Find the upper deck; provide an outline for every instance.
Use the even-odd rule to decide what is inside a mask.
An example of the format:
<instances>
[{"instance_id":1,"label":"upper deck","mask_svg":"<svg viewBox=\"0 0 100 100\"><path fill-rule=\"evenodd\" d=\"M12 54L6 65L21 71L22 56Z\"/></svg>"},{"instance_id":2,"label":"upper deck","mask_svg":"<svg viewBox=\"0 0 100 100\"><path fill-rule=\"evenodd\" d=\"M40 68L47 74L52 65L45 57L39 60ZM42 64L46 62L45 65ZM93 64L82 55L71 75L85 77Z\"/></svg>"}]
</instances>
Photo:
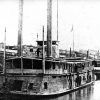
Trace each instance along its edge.
<instances>
[{"instance_id":1,"label":"upper deck","mask_svg":"<svg viewBox=\"0 0 100 100\"><path fill-rule=\"evenodd\" d=\"M80 72L84 72L88 70L92 70L93 69L92 62L88 60L73 60L75 59L71 60L57 59L45 59L45 74L59 74L59 75L63 74L74 73ZM14 57L16 58L11 58L6 60L6 72L9 74L22 74L22 75L30 74L34 75L33 74L37 75L38 74L44 74L43 71L43 59L38 58L34 58L20 57Z\"/></svg>"}]
</instances>

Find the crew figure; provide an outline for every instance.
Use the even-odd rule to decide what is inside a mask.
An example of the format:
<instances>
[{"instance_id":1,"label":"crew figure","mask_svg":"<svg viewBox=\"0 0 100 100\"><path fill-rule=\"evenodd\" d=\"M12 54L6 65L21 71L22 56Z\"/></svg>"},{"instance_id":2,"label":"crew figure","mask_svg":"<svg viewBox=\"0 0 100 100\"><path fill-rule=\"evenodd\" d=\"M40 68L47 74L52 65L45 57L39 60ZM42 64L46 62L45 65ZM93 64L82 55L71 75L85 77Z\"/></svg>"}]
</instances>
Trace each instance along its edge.
<instances>
[{"instance_id":1,"label":"crew figure","mask_svg":"<svg viewBox=\"0 0 100 100\"><path fill-rule=\"evenodd\" d=\"M73 88L72 87L72 77L70 73L69 78L69 89Z\"/></svg>"},{"instance_id":2,"label":"crew figure","mask_svg":"<svg viewBox=\"0 0 100 100\"><path fill-rule=\"evenodd\" d=\"M89 75L89 82L91 82L91 75Z\"/></svg>"},{"instance_id":3,"label":"crew figure","mask_svg":"<svg viewBox=\"0 0 100 100\"><path fill-rule=\"evenodd\" d=\"M37 51L37 57L39 57L40 49L38 47L36 53Z\"/></svg>"},{"instance_id":4,"label":"crew figure","mask_svg":"<svg viewBox=\"0 0 100 100\"><path fill-rule=\"evenodd\" d=\"M89 70L87 73L87 84L89 81Z\"/></svg>"},{"instance_id":5,"label":"crew figure","mask_svg":"<svg viewBox=\"0 0 100 100\"><path fill-rule=\"evenodd\" d=\"M75 84L77 87L81 85L81 75L80 77L78 72L77 74L77 78L76 76Z\"/></svg>"},{"instance_id":6,"label":"crew figure","mask_svg":"<svg viewBox=\"0 0 100 100\"><path fill-rule=\"evenodd\" d=\"M77 72L77 76L75 81L75 85L78 86L79 86L79 74Z\"/></svg>"},{"instance_id":7,"label":"crew figure","mask_svg":"<svg viewBox=\"0 0 100 100\"><path fill-rule=\"evenodd\" d=\"M81 76L79 76L79 87L81 84Z\"/></svg>"}]
</instances>

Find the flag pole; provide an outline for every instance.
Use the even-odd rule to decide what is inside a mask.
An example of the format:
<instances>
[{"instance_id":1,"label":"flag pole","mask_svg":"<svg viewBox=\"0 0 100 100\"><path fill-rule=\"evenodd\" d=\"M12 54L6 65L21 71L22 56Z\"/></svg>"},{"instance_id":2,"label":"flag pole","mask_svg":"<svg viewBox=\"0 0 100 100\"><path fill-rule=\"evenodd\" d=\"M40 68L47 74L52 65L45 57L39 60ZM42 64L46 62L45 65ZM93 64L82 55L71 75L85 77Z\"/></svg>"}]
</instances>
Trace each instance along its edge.
<instances>
[{"instance_id":1,"label":"flag pole","mask_svg":"<svg viewBox=\"0 0 100 100\"><path fill-rule=\"evenodd\" d=\"M6 28L5 26L5 30L4 39L4 54L3 67L3 74L6 74L6 60L5 62L6 58Z\"/></svg>"},{"instance_id":2,"label":"flag pole","mask_svg":"<svg viewBox=\"0 0 100 100\"><path fill-rule=\"evenodd\" d=\"M37 42L38 40L38 32L37 34Z\"/></svg>"},{"instance_id":3,"label":"flag pole","mask_svg":"<svg viewBox=\"0 0 100 100\"><path fill-rule=\"evenodd\" d=\"M73 24L72 27L71 32L73 32L73 53L74 51L74 35Z\"/></svg>"},{"instance_id":4,"label":"flag pole","mask_svg":"<svg viewBox=\"0 0 100 100\"><path fill-rule=\"evenodd\" d=\"M58 40L58 0L57 1L57 42Z\"/></svg>"},{"instance_id":5,"label":"flag pole","mask_svg":"<svg viewBox=\"0 0 100 100\"><path fill-rule=\"evenodd\" d=\"M3 72L5 81L5 85L7 83L7 79L6 68L6 26L5 28L5 32L4 36L5 34L4 39L4 54L3 67Z\"/></svg>"}]
</instances>

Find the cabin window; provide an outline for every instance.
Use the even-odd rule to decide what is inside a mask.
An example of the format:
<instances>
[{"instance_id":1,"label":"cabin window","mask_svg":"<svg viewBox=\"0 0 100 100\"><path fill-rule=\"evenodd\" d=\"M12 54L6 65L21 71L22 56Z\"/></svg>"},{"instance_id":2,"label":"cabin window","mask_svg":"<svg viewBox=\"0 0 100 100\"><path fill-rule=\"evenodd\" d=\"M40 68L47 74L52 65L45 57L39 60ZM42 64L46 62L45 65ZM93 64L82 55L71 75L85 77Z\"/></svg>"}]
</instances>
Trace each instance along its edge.
<instances>
[{"instance_id":1,"label":"cabin window","mask_svg":"<svg viewBox=\"0 0 100 100\"><path fill-rule=\"evenodd\" d=\"M68 67L67 69L68 65L69 64L66 64L66 68L68 71Z\"/></svg>"},{"instance_id":2,"label":"cabin window","mask_svg":"<svg viewBox=\"0 0 100 100\"><path fill-rule=\"evenodd\" d=\"M12 64L12 60L7 60L6 63L6 68L8 68L8 69L13 67Z\"/></svg>"},{"instance_id":3,"label":"cabin window","mask_svg":"<svg viewBox=\"0 0 100 100\"><path fill-rule=\"evenodd\" d=\"M56 76L52 76L52 78L56 78Z\"/></svg>"},{"instance_id":4,"label":"cabin window","mask_svg":"<svg viewBox=\"0 0 100 100\"><path fill-rule=\"evenodd\" d=\"M65 75L62 77L66 78L66 75Z\"/></svg>"},{"instance_id":5,"label":"cabin window","mask_svg":"<svg viewBox=\"0 0 100 100\"><path fill-rule=\"evenodd\" d=\"M65 68L67 71L67 64L65 64Z\"/></svg>"},{"instance_id":6,"label":"cabin window","mask_svg":"<svg viewBox=\"0 0 100 100\"><path fill-rule=\"evenodd\" d=\"M83 65L85 64L82 64L82 68L83 70L85 66Z\"/></svg>"},{"instance_id":7,"label":"cabin window","mask_svg":"<svg viewBox=\"0 0 100 100\"><path fill-rule=\"evenodd\" d=\"M86 61L85 66L88 67L88 63Z\"/></svg>"},{"instance_id":8,"label":"cabin window","mask_svg":"<svg viewBox=\"0 0 100 100\"><path fill-rule=\"evenodd\" d=\"M59 63L57 62L56 61L55 65L57 68L58 70L59 68Z\"/></svg>"},{"instance_id":9,"label":"cabin window","mask_svg":"<svg viewBox=\"0 0 100 100\"><path fill-rule=\"evenodd\" d=\"M67 69L69 73L69 68L70 70L69 64L67 64Z\"/></svg>"},{"instance_id":10,"label":"cabin window","mask_svg":"<svg viewBox=\"0 0 100 100\"><path fill-rule=\"evenodd\" d=\"M100 61L96 61L97 65L96 67L100 67Z\"/></svg>"},{"instance_id":11,"label":"cabin window","mask_svg":"<svg viewBox=\"0 0 100 100\"><path fill-rule=\"evenodd\" d=\"M44 89L45 89L49 88L47 86L47 82L44 82Z\"/></svg>"},{"instance_id":12,"label":"cabin window","mask_svg":"<svg viewBox=\"0 0 100 100\"><path fill-rule=\"evenodd\" d=\"M30 83L28 87L29 90L33 90L33 83Z\"/></svg>"},{"instance_id":13,"label":"cabin window","mask_svg":"<svg viewBox=\"0 0 100 100\"><path fill-rule=\"evenodd\" d=\"M70 68L70 72L72 72L72 64L70 64L69 67Z\"/></svg>"},{"instance_id":14,"label":"cabin window","mask_svg":"<svg viewBox=\"0 0 100 100\"><path fill-rule=\"evenodd\" d=\"M23 59L23 68L26 69L32 69L32 60L30 59Z\"/></svg>"},{"instance_id":15,"label":"cabin window","mask_svg":"<svg viewBox=\"0 0 100 100\"><path fill-rule=\"evenodd\" d=\"M47 61L45 63L46 69L50 69L51 67L51 62Z\"/></svg>"},{"instance_id":16,"label":"cabin window","mask_svg":"<svg viewBox=\"0 0 100 100\"><path fill-rule=\"evenodd\" d=\"M75 71L74 70L74 66L75 65L71 64L71 72Z\"/></svg>"},{"instance_id":17,"label":"cabin window","mask_svg":"<svg viewBox=\"0 0 100 100\"><path fill-rule=\"evenodd\" d=\"M90 63L88 61L88 67L90 67Z\"/></svg>"},{"instance_id":18,"label":"cabin window","mask_svg":"<svg viewBox=\"0 0 100 100\"><path fill-rule=\"evenodd\" d=\"M12 87L13 86L12 88L14 89L12 90L21 91L22 87L22 85L23 81L19 80L14 80Z\"/></svg>"},{"instance_id":19,"label":"cabin window","mask_svg":"<svg viewBox=\"0 0 100 100\"><path fill-rule=\"evenodd\" d=\"M60 79L62 76L59 76Z\"/></svg>"},{"instance_id":20,"label":"cabin window","mask_svg":"<svg viewBox=\"0 0 100 100\"><path fill-rule=\"evenodd\" d=\"M70 72L72 72L72 64L70 64Z\"/></svg>"},{"instance_id":21,"label":"cabin window","mask_svg":"<svg viewBox=\"0 0 100 100\"><path fill-rule=\"evenodd\" d=\"M84 69L86 67L85 64L86 63L83 63Z\"/></svg>"},{"instance_id":22,"label":"cabin window","mask_svg":"<svg viewBox=\"0 0 100 100\"><path fill-rule=\"evenodd\" d=\"M66 70L66 66L64 62L63 67L64 65L64 70Z\"/></svg>"},{"instance_id":23,"label":"cabin window","mask_svg":"<svg viewBox=\"0 0 100 100\"><path fill-rule=\"evenodd\" d=\"M15 59L14 58L13 63L14 68L21 68L21 59Z\"/></svg>"},{"instance_id":24,"label":"cabin window","mask_svg":"<svg viewBox=\"0 0 100 100\"><path fill-rule=\"evenodd\" d=\"M55 63L53 61L52 65L53 63L53 69L55 69Z\"/></svg>"},{"instance_id":25,"label":"cabin window","mask_svg":"<svg viewBox=\"0 0 100 100\"><path fill-rule=\"evenodd\" d=\"M75 65L74 69L75 67L74 71L77 72L78 69L76 63Z\"/></svg>"},{"instance_id":26,"label":"cabin window","mask_svg":"<svg viewBox=\"0 0 100 100\"><path fill-rule=\"evenodd\" d=\"M42 60L33 60L33 69L42 69Z\"/></svg>"},{"instance_id":27,"label":"cabin window","mask_svg":"<svg viewBox=\"0 0 100 100\"><path fill-rule=\"evenodd\" d=\"M64 65L61 61L60 63L61 69L64 70Z\"/></svg>"},{"instance_id":28,"label":"cabin window","mask_svg":"<svg viewBox=\"0 0 100 100\"><path fill-rule=\"evenodd\" d=\"M63 71L65 67L65 64L63 62L62 65Z\"/></svg>"},{"instance_id":29,"label":"cabin window","mask_svg":"<svg viewBox=\"0 0 100 100\"><path fill-rule=\"evenodd\" d=\"M30 52L33 52L33 49L30 49Z\"/></svg>"},{"instance_id":30,"label":"cabin window","mask_svg":"<svg viewBox=\"0 0 100 100\"><path fill-rule=\"evenodd\" d=\"M73 74L74 72L74 64L72 64L71 71Z\"/></svg>"},{"instance_id":31,"label":"cabin window","mask_svg":"<svg viewBox=\"0 0 100 100\"><path fill-rule=\"evenodd\" d=\"M90 63L90 66L92 66L92 60Z\"/></svg>"}]
</instances>

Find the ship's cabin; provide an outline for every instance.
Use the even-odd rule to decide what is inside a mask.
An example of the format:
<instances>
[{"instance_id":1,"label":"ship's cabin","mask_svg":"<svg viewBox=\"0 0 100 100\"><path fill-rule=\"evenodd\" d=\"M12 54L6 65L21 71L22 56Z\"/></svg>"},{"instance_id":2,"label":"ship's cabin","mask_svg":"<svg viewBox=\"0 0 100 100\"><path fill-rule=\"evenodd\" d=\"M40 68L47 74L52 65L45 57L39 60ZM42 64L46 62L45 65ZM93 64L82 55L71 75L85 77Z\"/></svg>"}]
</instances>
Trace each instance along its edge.
<instances>
[{"instance_id":1,"label":"ship's cabin","mask_svg":"<svg viewBox=\"0 0 100 100\"><path fill-rule=\"evenodd\" d=\"M69 73L74 73L81 72L89 70L92 70L93 69L92 62L92 61L78 60L71 60L67 61L67 69Z\"/></svg>"},{"instance_id":2,"label":"ship's cabin","mask_svg":"<svg viewBox=\"0 0 100 100\"><path fill-rule=\"evenodd\" d=\"M94 59L92 62L92 63L94 66L95 67L100 67L100 59Z\"/></svg>"}]
</instances>

